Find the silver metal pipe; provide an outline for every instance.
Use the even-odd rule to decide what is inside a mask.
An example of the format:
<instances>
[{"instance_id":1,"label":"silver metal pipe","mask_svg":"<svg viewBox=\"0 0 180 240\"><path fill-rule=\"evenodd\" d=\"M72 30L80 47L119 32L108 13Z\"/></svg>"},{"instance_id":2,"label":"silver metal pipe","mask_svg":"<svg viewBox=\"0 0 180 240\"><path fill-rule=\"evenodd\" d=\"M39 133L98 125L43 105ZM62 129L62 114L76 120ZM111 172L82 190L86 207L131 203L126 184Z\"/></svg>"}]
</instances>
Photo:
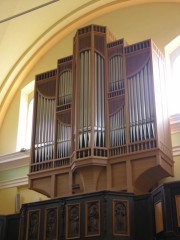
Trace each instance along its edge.
<instances>
[{"instance_id":1,"label":"silver metal pipe","mask_svg":"<svg viewBox=\"0 0 180 240\"><path fill-rule=\"evenodd\" d=\"M80 91L79 108L79 146L81 149L83 145L82 143L83 127L83 114L84 108L83 110L84 95L83 78L84 76L83 75L84 59L84 53L81 53L80 56L81 65L80 66Z\"/></svg>"},{"instance_id":2,"label":"silver metal pipe","mask_svg":"<svg viewBox=\"0 0 180 240\"><path fill-rule=\"evenodd\" d=\"M144 78L145 94L146 110L146 119L147 133L147 137L149 140L150 136L150 109L149 96L148 81L147 65L146 67L145 65L143 73L144 74Z\"/></svg>"},{"instance_id":3,"label":"silver metal pipe","mask_svg":"<svg viewBox=\"0 0 180 240\"><path fill-rule=\"evenodd\" d=\"M142 108L142 127L143 139L146 139L147 137L146 131L147 133L146 126L146 108L145 95L144 86L144 82L143 71L140 71L140 90L141 96L142 106L141 104Z\"/></svg>"},{"instance_id":4,"label":"silver metal pipe","mask_svg":"<svg viewBox=\"0 0 180 240\"><path fill-rule=\"evenodd\" d=\"M102 80L102 65L101 67L102 60L99 54L96 54L98 59L98 68L97 83L98 99L98 109L99 109L97 113L98 117L98 131L99 141L98 146L102 146L102 141L101 143L102 139L102 96L103 88L101 80Z\"/></svg>"},{"instance_id":5,"label":"silver metal pipe","mask_svg":"<svg viewBox=\"0 0 180 240\"><path fill-rule=\"evenodd\" d=\"M129 122L130 130L129 128L130 132L130 142L132 142L132 134L133 136L132 129L132 110L131 95L131 83L129 78L128 80L128 103L129 117Z\"/></svg>"},{"instance_id":6,"label":"silver metal pipe","mask_svg":"<svg viewBox=\"0 0 180 240\"><path fill-rule=\"evenodd\" d=\"M132 86L133 94L134 110L134 120L135 136L135 141L138 141L139 140L139 136L138 131L139 133L138 128L138 113L137 98L137 93L136 80L136 76L135 74L132 78Z\"/></svg>"},{"instance_id":7,"label":"silver metal pipe","mask_svg":"<svg viewBox=\"0 0 180 240\"><path fill-rule=\"evenodd\" d=\"M149 61L147 66L148 84L149 99L150 109L150 122L151 126L150 135L151 138L155 138L154 125L154 110L153 97L152 95L153 89L151 75L150 70L151 68L150 61Z\"/></svg>"},{"instance_id":8,"label":"silver metal pipe","mask_svg":"<svg viewBox=\"0 0 180 240\"><path fill-rule=\"evenodd\" d=\"M133 85L133 81L131 77L130 81L131 91L131 99L132 113L132 142L134 142L136 138L136 134L135 123L135 107L134 96Z\"/></svg>"},{"instance_id":9,"label":"silver metal pipe","mask_svg":"<svg viewBox=\"0 0 180 240\"><path fill-rule=\"evenodd\" d=\"M137 77L137 97L138 113L138 117L139 133L139 140L142 140L143 139L142 130L142 103L141 96L140 81L140 77L138 72L136 79Z\"/></svg>"},{"instance_id":10,"label":"silver metal pipe","mask_svg":"<svg viewBox=\"0 0 180 240\"><path fill-rule=\"evenodd\" d=\"M88 55L88 51L85 51L85 57L83 76L84 74L84 93L85 91L84 100L84 121L83 125L84 133L85 136L84 137L85 144L84 144L86 148L88 145L88 139L87 135L88 137L87 131L88 133L88 110L89 112L88 105L88 81L89 83L88 74L89 65L88 58L89 60Z\"/></svg>"}]
</instances>

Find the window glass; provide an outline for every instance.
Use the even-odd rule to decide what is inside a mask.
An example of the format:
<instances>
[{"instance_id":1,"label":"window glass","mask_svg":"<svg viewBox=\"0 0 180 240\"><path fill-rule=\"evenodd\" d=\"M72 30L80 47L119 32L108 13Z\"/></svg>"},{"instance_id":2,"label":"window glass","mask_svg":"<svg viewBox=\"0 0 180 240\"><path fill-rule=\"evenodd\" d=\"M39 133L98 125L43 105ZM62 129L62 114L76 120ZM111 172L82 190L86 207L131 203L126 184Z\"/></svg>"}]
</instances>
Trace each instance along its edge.
<instances>
[{"instance_id":1,"label":"window glass","mask_svg":"<svg viewBox=\"0 0 180 240\"><path fill-rule=\"evenodd\" d=\"M34 81L32 81L24 87L21 91L20 103L19 116L18 128L17 141L16 150L19 151L23 150L24 149L30 149L31 145L31 138L32 126L33 106L33 99L34 85Z\"/></svg>"},{"instance_id":2,"label":"window glass","mask_svg":"<svg viewBox=\"0 0 180 240\"><path fill-rule=\"evenodd\" d=\"M180 112L180 87L180 36L178 36L170 42L165 48L166 57L166 61L168 77L167 91L168 95L168 102L169 114L170 116L179 114Z\"/></svg>"}]
</instances>

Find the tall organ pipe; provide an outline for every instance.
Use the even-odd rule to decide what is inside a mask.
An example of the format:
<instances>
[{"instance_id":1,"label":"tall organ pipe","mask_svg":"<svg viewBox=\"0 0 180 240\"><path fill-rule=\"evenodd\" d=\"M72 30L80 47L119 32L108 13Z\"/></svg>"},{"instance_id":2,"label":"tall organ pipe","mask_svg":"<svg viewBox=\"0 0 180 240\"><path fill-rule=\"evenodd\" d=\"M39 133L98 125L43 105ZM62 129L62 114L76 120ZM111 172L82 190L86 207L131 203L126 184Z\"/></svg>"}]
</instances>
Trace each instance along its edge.
<instances>
[{"instance_id":1,"label":"tall organ pipe","mask_svg":"<svg viewBox=\"0 0 180 240\"><path fill-rule=\"evenodd\" d=\"M104 70L104 60L99 54L95 52L95 127L94 131L95 131L94 137L95 135L94 142L95 146L100 147L104 147L105 145L105 107L104 103L105 99L104 100L105 94L104 95L105 89Z\"/></svg>"},{"instance_id":2,"label":"tall organ pipe","mask_svg":"<svg viewBox=\"0 0 180 240\"><path fill-rule=\"evenodd\" d=\"M37 99L37 113L36 126L35 147L35 163L41 162L52 159L53 158L54 138L54 124L55 108L54 99L49 99L43 96L39 93L38 92Z\"/></svg>"},{"instance_id":3,"label":"tall organ pipe","mask_svg":"<svg viewBox=\"0 0 180 240\"><path fill-rule=\"evenodd\" d=\"M67 123L62 122L59 120L58 119L57 128L57 157L60 158L66 157L70 155L71 143L71 127L67 125ZM62 72L59 78L59 105L66 105L71 103L72 89L72 71L68 70L67 70L63 72ZM66 118L66 117L68 113L65 113L65 120Z\"/></svg>"},{"instance_id":4,"label":"tall organ pipe","mask_svg":"<svg viewBox=\"0 0 180 240\"><path fill-rule=\"evenodd\" d=\"M110 117L110 145L111 147L124 145L126 143L126 139L125 134L126 136L125 125L125 119L124 121L125 113L125 109L124 104L119 110L112 115ZM112 57L109 61L109 92L114 92L116 93L112 95L115 96L118 94L116 92L123 89L124 88L123 69L123 58L121 55L117 55ZM131 120L132 116L131 109L129 108L130 118Z\"/></svg>"},{"instance_id":5,"label":"tall organ pipe","mask_svg":"<svg viewBox=\"0 0 180 240\"><path fill-rule=\"evenodd\" d=\"M90 71L90 51L88 50L80 53L80 63L81 61L80 68L80 90L79 109L79 137L78 139L79 143L78 145L80 149L85 148L90 146L91 128L90 124L91 114L91 104L90 100L91 94L90 82L91 78Z\"/></svg>"},{"instance_id":6,"label":"tall organ pipe","mask_svg":"<svg viewBox=\"0 0 180 240\"><path fill-rule=\"evenodd\" d=\"M152 99L152 95L151 91L152 85L151 77L148 73L150 67L150 63L146 64L143 69L135 75L128 79L128 90L129 112L130 134L130 142L139 141L146 139L154 138L154 110L152 104L151 105Z\"/></svg>"}]
</instances>

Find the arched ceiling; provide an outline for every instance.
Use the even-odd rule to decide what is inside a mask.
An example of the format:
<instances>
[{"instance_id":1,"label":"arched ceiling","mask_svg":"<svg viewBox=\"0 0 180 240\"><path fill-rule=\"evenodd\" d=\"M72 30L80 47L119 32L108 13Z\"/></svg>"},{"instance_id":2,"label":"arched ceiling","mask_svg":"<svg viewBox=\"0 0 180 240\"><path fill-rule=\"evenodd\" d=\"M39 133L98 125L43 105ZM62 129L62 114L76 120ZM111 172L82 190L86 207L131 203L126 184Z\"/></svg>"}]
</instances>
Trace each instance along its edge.
<instances>
[{"instance_id":1,"label":"arched ceiling","mask_svg":"<svg viewBox=\"0 0 180 240\"><path fill-rule=\"evenodd\" d=\"M28 1L18 0L14 1L10 0L1 0L0 3L0 81L0 128L1 126L6 112L18 88L28 73L43 55L61 39L71 32L73 31L83 24L95 18L123 7L128 7L133 5L160 2L180 3L180 0L161 0L157 1L153 0L72 0L36 0Z\"/></svg>"}]
</instances>

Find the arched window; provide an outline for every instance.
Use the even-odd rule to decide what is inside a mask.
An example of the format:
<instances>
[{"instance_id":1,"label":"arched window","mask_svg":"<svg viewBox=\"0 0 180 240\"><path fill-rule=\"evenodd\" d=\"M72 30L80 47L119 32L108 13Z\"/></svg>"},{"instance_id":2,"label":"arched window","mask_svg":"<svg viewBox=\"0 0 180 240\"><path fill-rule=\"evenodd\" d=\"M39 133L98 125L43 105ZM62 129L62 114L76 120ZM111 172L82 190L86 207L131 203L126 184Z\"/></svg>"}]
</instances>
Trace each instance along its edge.
<instances>
[{"instance_id":1,"label":"arched window","mask_svg":"<svg viewBox=\"0 0 180 240\"><path fill-rule=\"evenodd\" d=\"M19 151L23 149L30 149L31 145L31 138L32 126L33 106L33 101L34 85L34 81L32 81L24 87L21 91L20 104L19 115L18 132L17 137L17 141L16 150Z\"/></svg>"},{"instance_id":2,"label":"arched window","mask_svg":"<svg viewBox=\"0 0 180 240\"><path fill-rule=\"evenodd\" d=\"M178 36L165 47L166 59L167 63L168 77L168 84L167 88L168 92L169 114L170 116L178 114L180 114L180 69L180 36Z\"/></svg>"},{"instance_id":3,"label":"arched window","mask_svg":"<svg viewBox=\"0 0 180 240\"><path fill-rule=\"evenodd\" d=\"M180 113L180 55L178 55L175 59L172 65L172 96L171 95L172 100L171 107L173 115L174 114Z\"/></svg>"},{"instance_id":4,"label":"arched window","mask_svg":"<svg viewBox=\"0 0 180 240\"><path fill-rule=\"evenodd\" d=\"M27 114L27 118L26 133L25 146L28 150L31 146L31 141L32 125L33 109L34 98L33 100L32 98L30 102L29 102Z\"/></svg>"}]
</instances>

